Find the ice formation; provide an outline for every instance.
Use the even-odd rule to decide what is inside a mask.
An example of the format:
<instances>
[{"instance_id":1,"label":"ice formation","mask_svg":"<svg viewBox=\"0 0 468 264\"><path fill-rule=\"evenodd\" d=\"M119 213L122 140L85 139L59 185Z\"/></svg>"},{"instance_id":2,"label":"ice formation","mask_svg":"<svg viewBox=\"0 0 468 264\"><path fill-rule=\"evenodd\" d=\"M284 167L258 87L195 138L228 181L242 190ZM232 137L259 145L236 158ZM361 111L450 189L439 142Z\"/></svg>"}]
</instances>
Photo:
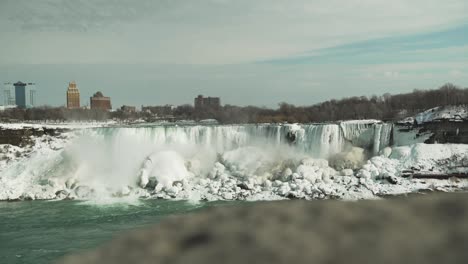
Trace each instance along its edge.
<instances>
[{"instance_id":1,"label":"ice formation","mask_svg":"<svg viewBox=\"0 0 468 264\"><path fill-rule=\"evenodd\" d=\"M231 199L248 200L296 198L311 199L333 198L348 199L374 198L385 195L415 192L422 189L453 190L465 188L468 183L464 180L422 180L402 178L402 171L411 168L449 173L468 168L468 145L437 145L415 144L399 147L390 147L392 139L392 125L372 120L332 124L282 125L273 124L224 126L220 125L162 125L142 127L104 127L81 129L65 133L58 137L45 136L34 139L35 145L23 148L6 145L1 146L0 177L0 200L31 199L99 199L103 197L155 197L167 199L208 200Z\"/></svg>"},{"instance_id":2,"label":"ice formation","mask_svg":"<svg viewBox=\"0 0 468 264\"><path fill-rule=\"evenodd\" d=\"M436 107L425 111L418 114L412 119L407 119L406 122L412 122L416 121L416 123L421 124L434 121L443 119L448 120L460 121L468 118L468 106L464 105L458 106L452 106Z\"/></svg>"}]
</instances>

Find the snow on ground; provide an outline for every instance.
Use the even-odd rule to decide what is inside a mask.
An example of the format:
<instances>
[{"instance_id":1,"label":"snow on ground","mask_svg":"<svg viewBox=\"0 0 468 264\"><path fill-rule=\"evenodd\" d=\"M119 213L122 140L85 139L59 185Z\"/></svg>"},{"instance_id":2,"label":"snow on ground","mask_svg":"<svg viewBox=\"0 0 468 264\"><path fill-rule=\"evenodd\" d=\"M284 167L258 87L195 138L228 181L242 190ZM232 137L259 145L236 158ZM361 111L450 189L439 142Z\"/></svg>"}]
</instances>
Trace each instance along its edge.
<instances>
[{"instance_id":1,"label":"snow on ground","mask_svg":"<svg viewBox=\"0 0 468 264\"><path fill-rule=\"evenodd\" d=\"M5 200L23 198L30 196L35 199L51 199L56 198L54 186L54 183L41 176L47 175L51 168L49 165L60 156L62 150L74 135L72 134L64 134L54 137L47 135L40 137L34 138L34 143L22 148L10 145L0 145L0 200Z\"/></svg>"},{"instance_id":2,"label":"snow on ground","mask_svg":"<svg viewBox=\"0 0 468 264\"><path fill-rule=\"evenodd\" d=\"M428 123L426 122L432 122L436 120L442 120L442 119L455 121L459 120L468 119L468 106L464 105L459 106L453 106L437 107L430 109L418 114L412 119L406 119L405 122L412 123L415 119L418 124Z\"/></svg>"},{"instance_id":3,"label":"snow on ground","mask_svg":"<svg viewBox=\"0 0 468 264\"><path fill-rule=\"evenodd\" d=\"M98 121L94 122L90 121L82 122L56 122L52 121L42 122L44 121L38 122L32 122L10 123L0 123L0 129L12 129L17 130L27 128L41 129L45 128L50 129L80 129L111 126L119 123L112 120L106 121Z\"/></svg>"},{"instance_id":4,"label":"snow on ground","mask_svg":"<svg viewBox=\"0 0 468 264\"><path fill-rule=\"evenodd\" d=\"M364 119L360 120L348 120L342 121L339 123L346 124L370 124L379 123L383 122L381 120L371 119Z\"/></svg>"},{"instance_id":5,"label":"snow on ground","mask_svg":"<svg viewBox=\"0 0 468 264\"><path fill-rule=\"evenodd\" d=\"M415 144L410 146L394 147L388 157L384 155L377 156L372 158L361 168L357 174L358 177L373 179L386 178L399 178L404 170L410 169L430 173L448 174L453 173L468 173L468 145L462 144Z\"/></svg>"}]
</instances>

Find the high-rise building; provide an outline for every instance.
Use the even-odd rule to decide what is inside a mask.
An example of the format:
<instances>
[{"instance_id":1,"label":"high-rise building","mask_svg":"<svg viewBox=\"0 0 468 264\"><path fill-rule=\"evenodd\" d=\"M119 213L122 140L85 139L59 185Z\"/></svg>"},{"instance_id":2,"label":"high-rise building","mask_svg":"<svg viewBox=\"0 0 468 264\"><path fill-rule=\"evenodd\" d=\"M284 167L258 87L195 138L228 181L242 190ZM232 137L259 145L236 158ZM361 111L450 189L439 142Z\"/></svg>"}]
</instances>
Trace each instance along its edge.
<instances>
[{"instance_id":1,"label":"high-rise building","mask_svg":"<svg viewBox=\"0 0 468 264\"><path fill-rule=\"evenodd\" d=\"M8 82L9 83L4 83L3 98L3 105L6 106L15 106L15 94L14 87L12 83Z\"/></svg>"},{"instance_id":2,"label":"high-rise building","mask_svg":"<svg viewBox=\"0 0 468 264\"><path fill-rule=\"evenodd\" d=\"M73 109L80 108L80 93L75 82L73 81L74 82L70 82L67 91L67 108L69 109Z\"/></svg>"},{"instance_id":3,"label":"high-rise building","mask_svg":"<svg viewBox=\"0 0 468 264\"><path fill-rule=\"evenodd\" d=\"M91 109L110 110L112 109L110 97L106 97L99 91L98 90L90 99L90 103Z\"/></svg>"},{"instance_id":4,"label":"high-rise building","mask_svg":"<svg viewBox=\"0 0 468 264\"><path fill-rule=\"evenodd\" d=\"M195 110L210 109L219 109L221 105L220 98L218 97L203 97L203 95L200 95L194 99L194 102Z\"/></svg>"},{"instance_id":5,"label":"high-rise building","mask_svg":"<svg viewBox=\"0 0 468 264\"><path fill-rule=\"evenodd\" d=\"M27 108L34 107L36 102L36 93L35 84L33 83L25 83L18 81L20 82L14 83L15 91L15 102L18 107L23 108Z\"/></svg>"}]
</instances>

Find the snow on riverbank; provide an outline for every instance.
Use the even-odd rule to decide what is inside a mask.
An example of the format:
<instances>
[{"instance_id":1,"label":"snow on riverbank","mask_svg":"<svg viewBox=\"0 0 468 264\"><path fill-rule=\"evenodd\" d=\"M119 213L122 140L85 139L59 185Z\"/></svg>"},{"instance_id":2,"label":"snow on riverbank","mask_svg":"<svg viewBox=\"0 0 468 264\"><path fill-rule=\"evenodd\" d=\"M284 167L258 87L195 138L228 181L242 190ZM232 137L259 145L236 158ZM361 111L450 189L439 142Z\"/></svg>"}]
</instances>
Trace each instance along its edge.
<instances>
[{"instance_id":1,"label":"snow on riverbank","mask_svg":"<svg viewBox=\"0 0 468 264\"><path fill-rule=\"evenodd\" d=\"M402 121L405 123L411 123L411 124L415 121L419 124L436 121L439 120L443 120L460 121L464 119L468 119L468 105L460 105L458 106L450 106L438 107L432 108L420 113L413 117L408 118Z\"/></svg>"},{"instance_id":2,"label":"snow on riverbank","mask_svg":"<svg viewBox=\"0 0 468 264\"><path fill-rule=\"evenodd\" d=\"M464 144L424 144L420 143L409 146L396 147L384 154L370 159L362 168L357 175L367 178L380 178L400 176L402 171L410 169L420 171L437 173L441 174L460 173L468 173L468 145Z\"/></svg>"},{"instance_id":3,"label":"snow on riverbank","mask_svg":"<svg viewBox=\"0 0 468 264\"><path fill-rule=\"evenodd\" d=\"M49 129L81 129L90 128L105 127L115 125L119 123L112 120L106 121L100 121L92 122L94 121L77 122L79 121L73 122L56 122L52 121L42 122L44 121L38 122L31 122L9 123L0 123L0 129L11 129L16 130L28 128L39 129L39 130L44 128Z\"/></svg>"},{"instance_id":4,"label":"snow on riverbank","mask_svg":"<svg viewBox=\"0 0 468 264\"><path fill-rule=\"evenodd\" d=\"M45 135L41 137L33 137L33 142L25 147L20 147L9 145L0 145L0 200L22 199L31 196L36 199L52 199L56 198L54 184L45 177L51 169L49 166L52 160L56 160L60 155L64 148L76 135L72 133L65 133L58 136L53 136Z\"/></svg>"},{"instance_id":5,"label":"snow on riverbank","mask_svg":"<svg viewBox=\"0 0 468 264\"><path fill-rule=\"evenodd\" d=\"M194 145L189 147L186 142L184 147L171 144L162 145L156 150L146 141L139 141L132 137L127 138L118 133L112 136L115 140L104 145L100 134L88 140L80 139L80 131L74 131L52 137L47 135L34 139L34 144L21 148L9 145L0 145L0 200L33 199L102 199L108 197L121 197L199 200L266 200L292 198L311 199L335 198L348 200L363 199L373 199L386 195L395 195L426 190L449 191L462 190L468 187L468 181L461 179L439 180L423 180L402 178L402 172L410 168L445 173L468 172L468 145L445 144L433 145L420 144L382 149L380 155L373 157L362 165L362 155L355 161L359 149L352 149L349 155L339 156L344 166L337 165L335 160L332 168L326 159L314 158L287 145L266 146L260 145L233 146L229 149L217 149L209 145ZM293 126L292 130L300 128Z\"/></svg>"}]
</instances>

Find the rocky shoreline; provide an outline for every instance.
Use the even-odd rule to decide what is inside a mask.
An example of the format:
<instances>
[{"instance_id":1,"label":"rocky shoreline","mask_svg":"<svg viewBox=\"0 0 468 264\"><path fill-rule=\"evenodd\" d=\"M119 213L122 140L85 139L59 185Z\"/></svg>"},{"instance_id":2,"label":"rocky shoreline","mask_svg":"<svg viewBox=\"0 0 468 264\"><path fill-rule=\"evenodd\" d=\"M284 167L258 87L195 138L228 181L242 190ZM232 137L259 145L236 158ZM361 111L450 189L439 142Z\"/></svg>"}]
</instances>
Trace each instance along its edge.
<instances>
[{"instance_id":1,"label":"rocky shoreline","mask_svg":"<svg viewBox=\"0 0 468 264\"><path fill-rule=\"evenodd\" d=\"M33 138L36 137L49 136L54 137L58 136L63 133L69 132L71 129L61 128L51 128L43 127L39 128L31 127L24 127L20 129L12 129L0 127L0 145L4 145L6 144L21 147L31 144L34 142Z\"/></svg>"}]
</instances>

